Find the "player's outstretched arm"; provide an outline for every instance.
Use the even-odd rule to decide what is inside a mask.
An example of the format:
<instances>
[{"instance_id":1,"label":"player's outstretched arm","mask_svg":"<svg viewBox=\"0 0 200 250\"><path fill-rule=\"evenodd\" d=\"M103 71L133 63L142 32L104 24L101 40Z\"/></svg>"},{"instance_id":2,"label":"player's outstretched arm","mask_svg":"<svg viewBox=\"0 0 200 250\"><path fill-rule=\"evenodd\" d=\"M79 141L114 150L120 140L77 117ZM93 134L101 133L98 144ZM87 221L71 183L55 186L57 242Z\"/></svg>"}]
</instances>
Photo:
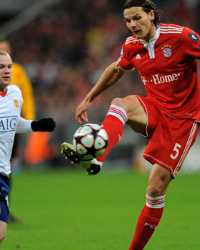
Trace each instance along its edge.
<instances>
[{"instance_id":1,"label":"player's outstretched arm","mask_svg":"<svg viewBox=\"0 0 200 250\"><path fill-rule=\"evenodd\" d=\"M36 131L47 132L51 132L55 130L56 126L56 122L51 118L44 118L37 120L31 121L33 120L27 120L21 117L20 118L17 125L16 132L19 133L25 133L33 131L36 132Z\"/></svg>"},{"instance_id":2,"label":"player's outstretched arm","mask_svg":"<svg viewBox=\"0 0 200 250\"><path fill-rule=\"evenodd\" d=\"M89 92L83 100L78 106L76 109L75 114L75 119L80 123L88 122L88 120L87 111L91 104L94 99L98 96L105 90L114 84L121 78L124 73L124 71L118 66L118 62L113 62L115 63L110 64L103 72L92 89Z\"/></svg>"}]
</instances>

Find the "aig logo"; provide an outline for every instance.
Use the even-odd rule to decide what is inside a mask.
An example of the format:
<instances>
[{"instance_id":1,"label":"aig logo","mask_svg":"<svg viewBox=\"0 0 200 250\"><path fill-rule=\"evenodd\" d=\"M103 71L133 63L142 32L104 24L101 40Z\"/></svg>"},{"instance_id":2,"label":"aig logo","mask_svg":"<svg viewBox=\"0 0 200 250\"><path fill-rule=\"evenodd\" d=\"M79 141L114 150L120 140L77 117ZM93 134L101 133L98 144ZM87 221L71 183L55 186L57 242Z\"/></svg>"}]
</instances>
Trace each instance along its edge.
<instances>
[{"instance_id":1,"label":"aig logo","mask_svg":"<svg viewBox=\"0 0 200 250\"><path fill-rule=\"evenodd\" d=\"M17 116L10 116L6 117L0 117L0 132L9 132L14 131L16 130L17 120Z\"/></svg>"}]
</instances>

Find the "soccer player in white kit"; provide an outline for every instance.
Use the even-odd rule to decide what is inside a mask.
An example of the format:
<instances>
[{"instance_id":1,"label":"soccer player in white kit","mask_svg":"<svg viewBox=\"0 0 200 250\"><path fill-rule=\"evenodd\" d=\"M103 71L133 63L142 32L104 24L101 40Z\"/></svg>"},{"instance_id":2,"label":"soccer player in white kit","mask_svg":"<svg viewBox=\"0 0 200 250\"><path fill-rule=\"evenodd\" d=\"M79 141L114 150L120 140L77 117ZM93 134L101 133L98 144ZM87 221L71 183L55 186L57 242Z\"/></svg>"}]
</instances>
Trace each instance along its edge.
<instances>
[{"instance_id":1,"label":"soccer player in white kit","mask_svg":"<svg viewBox=\"0 0 200 250\"><path fill-rule=\"evenodd\" d=\"M45 118L35 121L23 119L20 115L23 102L22 94L20 90L17 86L13 85L9 85L11 77L12 67L12 60L9 54L3 51L0 51L0 242L5 238L6 234L7 224L9 215L8 198L8 194L10 189L9 184L9 176L11 172L10 160L13 146L14 138L16 133L25 133L33 131L53 131L56 124L52 118Z\"/></svg>"}]
</instances>

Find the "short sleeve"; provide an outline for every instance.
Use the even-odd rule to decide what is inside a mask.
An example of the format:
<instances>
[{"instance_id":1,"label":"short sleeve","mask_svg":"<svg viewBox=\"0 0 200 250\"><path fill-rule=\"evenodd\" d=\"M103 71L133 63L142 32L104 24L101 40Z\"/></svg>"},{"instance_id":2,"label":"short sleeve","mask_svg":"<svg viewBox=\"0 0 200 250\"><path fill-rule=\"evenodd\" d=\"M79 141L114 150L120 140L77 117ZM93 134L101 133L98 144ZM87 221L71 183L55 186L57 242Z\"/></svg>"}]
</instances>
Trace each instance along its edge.
<instances>
[{"instance_id":1,"label":"short sleeve","mask_svg":"<svg viewBox=\"0 0 200 250\"><path fill-rule=\"evenodd\" d=\"M22 107L23 103L23 99L21 91L18 86L14 85L12 85L12 84L8 86L9 93L14 99L18 100L21 107Z\"/></svg>"},{"instance_id":2,"label":"short sleeve","mask_svg":"<svg viewBox=\"0 0 200 250\"><path fill-rule=\"evenodd\" d=\"M125 43L124 43L121 50L120 57L118 59L118 64L122 69L126 70L130 70L134 68L134 66L132 64L128 55L127 47Z\"/></svg>"},{"instance_id":3,"label":"short sleeve","mask_svg":"<svg viewBox=\"0 0 200 250\"><path fill-rule=\"evenodd\" d=\"M195 58L200 59L200 35L196 32L194 31L189 28L184 28L182 35L182 43L184 51L184 53L188 56L194 57Z\"/></svg>"}]
</instances>

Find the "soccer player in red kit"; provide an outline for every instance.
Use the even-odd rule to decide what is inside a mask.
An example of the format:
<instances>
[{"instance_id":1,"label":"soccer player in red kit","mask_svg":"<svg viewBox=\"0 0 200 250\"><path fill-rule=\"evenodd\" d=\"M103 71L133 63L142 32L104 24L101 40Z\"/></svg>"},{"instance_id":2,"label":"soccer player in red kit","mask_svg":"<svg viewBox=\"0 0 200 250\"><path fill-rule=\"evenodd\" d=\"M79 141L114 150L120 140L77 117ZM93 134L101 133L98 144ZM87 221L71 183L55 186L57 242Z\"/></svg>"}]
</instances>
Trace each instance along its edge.
<instances>
[{"instance_id":1,"label":"soccer player in red kit","mask_svg":"<svg viewBox=\"0 0 200 250\"><path fill-rule=\"evenodd\" d=\"M123 133L124 126L127 122L135 131L143 134L148 137L148 143L144 152L144 156L152 165L146 192L146 202L140 214L132 240L128 250L142 250L148 242L160 220L163 213L165 202L165 194L168 186L172 179L177 175L188 152L195 140L199 129L200 115L200 89L198 85L196 59L200 58L200 36L195 32L189 28L173 24L165 24L159 23L159 17L155 4L149 0L127 0L124 5L123 14L125 22L132 35L125 40L119 59L106 68L95 85L76 109L75 118L80 123L88 122L87 111L96 97L120 79L123 74L129 70L137 70L144 84L146 91L146 96L140 96L132 95L122 98L115 98L112 102L104 121L102 125L108 133L109 141L108 147L102 157L93 160L87 169L90 174L94 174L98 173L107 155L111 149L119 140ZM65 155L73 161L78 155L69 144L65 143L62 148Z\"/></svg>"}]
</instances>

